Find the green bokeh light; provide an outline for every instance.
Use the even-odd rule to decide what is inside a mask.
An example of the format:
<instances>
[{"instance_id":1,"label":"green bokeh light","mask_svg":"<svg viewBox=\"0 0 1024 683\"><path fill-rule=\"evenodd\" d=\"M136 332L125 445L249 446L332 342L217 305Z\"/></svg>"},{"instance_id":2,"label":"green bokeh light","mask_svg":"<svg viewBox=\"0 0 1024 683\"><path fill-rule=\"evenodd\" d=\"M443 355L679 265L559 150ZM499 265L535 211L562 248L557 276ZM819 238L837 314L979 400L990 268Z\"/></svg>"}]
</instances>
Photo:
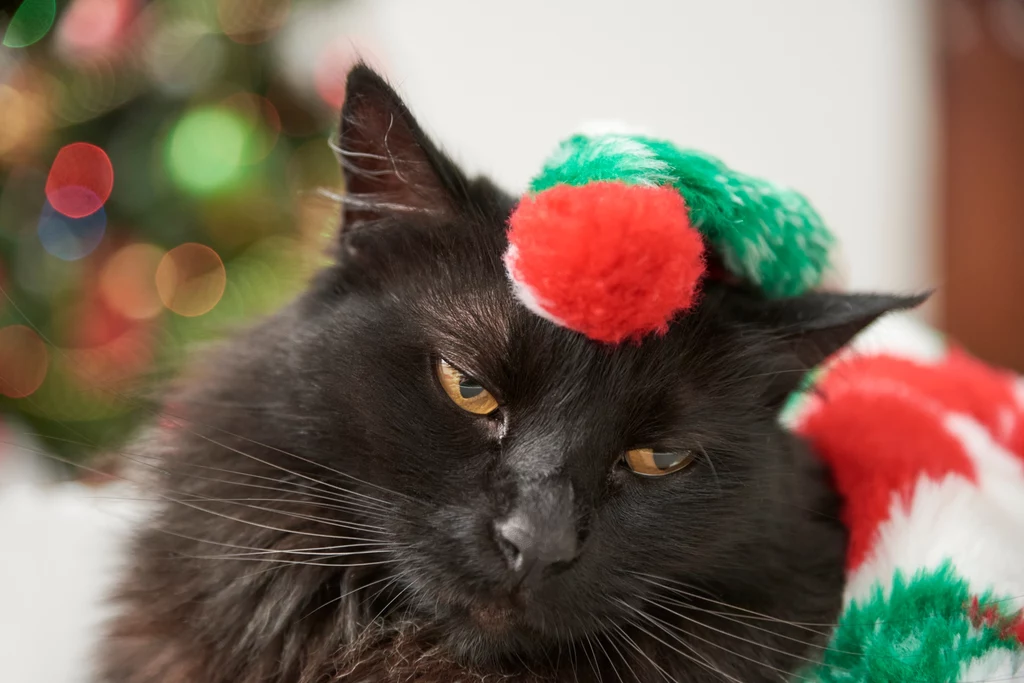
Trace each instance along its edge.
<instances>
[{"instance_id":1,"label":"green bokeh light","mask_svg":"<svg viewBox=\"0 0 1024 683\"><path fill-rule=\"evenodd\" d=\"M10 22L4 36L3 45L12 48L18 48L30 46L44 37L53 25L56 13L56 0L25 0L15 13Z\"/></svg>"},{"instance_id":2,"label":"green bokeh light","mask_svg":"<svg viewBox=\"0 0 1024 683\"><path fill-rule=\"evenodd\" d=\"M166 159L169 173L174 182L184 191L199 195L209 195L230 188L244 176L244 163L250 127L243 117L233 111L218 107L200 107L185 113L174 126L168 139Z\"/></svg>"}]
</instances>

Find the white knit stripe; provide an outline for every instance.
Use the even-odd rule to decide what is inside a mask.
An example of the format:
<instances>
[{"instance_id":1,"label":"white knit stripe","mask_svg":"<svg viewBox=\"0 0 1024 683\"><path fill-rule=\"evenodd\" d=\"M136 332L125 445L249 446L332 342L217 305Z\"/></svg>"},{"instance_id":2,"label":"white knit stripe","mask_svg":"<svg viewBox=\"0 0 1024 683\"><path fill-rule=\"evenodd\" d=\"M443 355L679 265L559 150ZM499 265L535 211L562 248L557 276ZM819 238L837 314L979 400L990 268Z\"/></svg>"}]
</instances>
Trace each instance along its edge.
<instances>
[{"instance_id":1,"label":"white knit stripe","mask_svg":"<svg viewBox=\"0 0 1024 683\"><path fill-rule=\"evenodd\" d=\"M517 245L510 244L503 258L507 275L512 286L514 295L528 310L557 325L565 327L565 322L547 310L550 304L546 302L528 285L520 277L516 266L519 255Z\"/></svg>"},{"instance_id":2,"label":"white knit stripe","mask_svg":"<svg viewBox=\"0 0 1024 683\"><path fill-rule=\"evenodd\" d=\"M981 424L966 415L951 415L943 425L962 442L977 468L978 484L957 475L950 475L939 481L923 478L917 483L909 504L897 495L893 496L891 516L877 531L877 542L870 557L848 579L846 600L866 598L876 582L888 588L896 569L910 575L921 569L934 569L951 559L956 570L978 593L990 590L1007 597L1020 597L1003 605L1012 610L1024 608L1024 544L1020 540L1024 524L1024 467L1019 460L996 443Z\"/></svg>"},{"instance_id":3,"label":"white knit stripe","mask_svg":"<svg viewBox=\"0 0 1024 683\"><path fill-rule=\"evenodd\" d=\"M947 354L948 349L944 338L906 313L898 313L885 316L869 326L855 338L851 345L847 347L850 352L859 355L889 355L928 364L940 362Z\"/></svg>"},{"instance_id":4,"label":"white knit stripe","mask_svg":"<svg viewBox=\"0 0 1024 683\"><path fill-rule=\"evenodd\" d=\"M603 158L617 158L617 164L623 170L629 169L634 173L642 173L644 177L631 175L631 182L654 187L670 183L672 179L671 170L668 164L657 157L649 147L633 138L625 135L607 135L596 138L591 138L584 149L591 160L595 162Z\"/></svg>"},{"instance_id":5,"label":"white knit stripe","mask_svg":"<svg viewBox=\"0 0 1024 683\"><path fill-rule=\"evenodd\" d=\"M965 663L960 672L958 683L980 683L1024 681L1024 649L1015 651L1000 649L996 649L979 658Z\"/></svg>"}]
</instances>

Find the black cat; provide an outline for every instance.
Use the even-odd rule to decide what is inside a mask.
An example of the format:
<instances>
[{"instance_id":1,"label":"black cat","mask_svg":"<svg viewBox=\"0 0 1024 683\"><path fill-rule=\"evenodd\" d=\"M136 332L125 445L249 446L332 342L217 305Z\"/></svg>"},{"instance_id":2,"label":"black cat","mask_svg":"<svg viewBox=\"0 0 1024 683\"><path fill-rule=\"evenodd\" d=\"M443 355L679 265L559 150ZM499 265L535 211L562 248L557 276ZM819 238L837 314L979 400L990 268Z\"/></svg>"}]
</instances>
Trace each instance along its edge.
<instances>
[{"instance_id":1,"label":"black cat","mask_svg":"<svg viewBox=\"0 0 1024 683\"><path fill-rule=\"evenodd\" d=\"M336 681L784 681L818 654L840 606L846 537L826 474L800 441L779 427L776 413L806 372L880 315L918 300L876 296L816 295L770 302L738 285L707 283L699 307L674 322L668 334L610 348L542 320L515 302L502 266L506 222L516 200L486 180L468 178L426 138L398 96L370 69L358 66L349 76L338 144L347 190L336 264L318 275L300 299L224 349L175 398L172 418L146 442L146 468L162 504L137 538L100 659L100 683L316 683ZM639 477L623 454L642 447L678 472Z\"/></svg>"}]
</instances>

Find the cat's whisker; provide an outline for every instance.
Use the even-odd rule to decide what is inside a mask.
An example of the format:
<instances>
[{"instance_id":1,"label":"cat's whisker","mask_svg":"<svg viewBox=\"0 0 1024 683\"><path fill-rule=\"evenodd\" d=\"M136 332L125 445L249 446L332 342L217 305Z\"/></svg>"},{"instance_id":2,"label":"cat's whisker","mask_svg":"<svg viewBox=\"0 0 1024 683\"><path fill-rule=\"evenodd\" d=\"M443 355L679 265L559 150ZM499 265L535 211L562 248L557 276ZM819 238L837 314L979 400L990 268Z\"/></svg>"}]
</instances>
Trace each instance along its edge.
<instances>
[{"instance_id":1,"label":"cat's whisker","mask_svg":"<svg viewBox=\"0 0 1024 683\"><path fill-rule=\"evenodd\" d=\"M664 623L641 610L636 608L624 601L619 600L620 604L626 607L639 617L643 618L666 634L690 652L685 652L648 631L635 621L631 621L632 626L687 659L716 674L734 683L744 683L738 679L722 671L712 663L694 647L669 630ZM681 632L687 635L691 635L682 630Z\"/></svg>"},{"instance_id":2,"label":"cat's whisker","mask_svg":"<svg viewBox=\"0 0 1024 683\"><path fill-rule=\"evenodd\" d=\"M260 524L226 515L195 505L189 501L216 502L222 501L190 493L183 494L170 489L163 489L173 493L186 496L191 500L183 499L164 494L155 494L155 500L179 504L200 511L242 523L291 534L307 536L312 536L342 540L364 540L357 537L322 534L304 531L281 529ZM279 514L289 517L319 522L332 526L381 535L390 535L385 531L370 530L356 523L341 522L324 518L292 513L282 510L240 503L233 503L241 506ZM18 445L25 450L41 454L78 467L84 471L103 476L111 476L106 473L53 455L41 450ZM139 484L123 477L116 477L133 484ZM135 500L147 500L138 496Z\"/></svg>"},{"instance_id":3,"label":"cat's whisker","mask_svg":"<svg viewBox=\"0 0 1024 683\"><path fill-rule=\"evenodd\" d=\"M296 530L276 527L238 518L201 507L188 502L175 499L171 497L161 496L162 499L188 507L221 518L255 527L286 534L342 540L360 541L365 539L357 537L335 535Z\"/></svg>"},{"instance_id":4,"label":"cat's whisker","mask_svg":"<svg viewBox=\"0 0 1024 683\"><path fill-rule=\"evenodd\" d=\"M232 475L243 478L243 480L228 480L191 474L180 474L191 479L293 494L297 493L312 498L346 504L336 509L357 509L364 510L359 513L368 516L376 515L384 519L393 517L395 506L387 501L374 501L320 488L314 485L277 478L202 465L184 463L188 469L198 469ZM121 450L115 450L108 453L164 474L169 474L161 466L146 461L147 458L159 462L158 458ZM22 448L66 464L78 467L78 463L61 458L46 451L36 450L12 443L0 441L0 443ZM269 486L251 483L246 479L253 479L269 481L279 484L288 484L291 488ZM77 445L92 446L89 444L59 437L38 435L42 438L55 440ZM325 508L331 505L320 505Z\"/></svg>"},{"instance_id":5,"label":"cat's whisker","mask_svg":"<svg viewBox=\"0 0 1024 683\"><path fill-rule=\"evenodd\" d=\"M382 615L386 614L389 608L409 590L411 584L406 584L403 588L396 593L373 617L368 620L364 633L375 625ZM393 584L389 583L369 600L370 604L385 590ZM403 574L395 575L395 581L399 581Z\"/></svg>"},{"instance_id":6,"label":"cat's whisker","mask_svg":"<svg viewBox=\"0 0 1024 683\"><path fill-rule=\"evenodd\" d=\"M389 513L393 514L394 506L384 501L364 500L360 498L352 499L343 498L340 494L305 484L218 468L200 465L190 465L189 468L216 471L248 478L263 479L316 491L324 491L332 495L304 493L304 495L366 508L365 514L372 512ZM120 479L139 486L145 485L126 477L90 468L47 451L0 440L0 444L7 445L40 455L49 459L98 475ZM197 480L290 493L300 492L292 489L264 486L243 481L227 480L191 474L182 475ZM165 475L167 471L158 465L146 461L147 457L158 462L156 458L120 450L115 450L108 453ZM59 437L40 436L68 443L89 446L93 445Z\"/></svg>"},{"instance_id":7,"label":"cat's whisker","mask_svg":"<svg viewBox=\"0 0 1024 683\"><path fill-rule=\"evenodd\" d=\"M379 527L371 528L355 523L338 521L333 519L312 515L308 515L270 507L232 501L225 499L215 499L195 494L187 494L190 499L175 498L174 502L185 504L189 502L225 503L229 505L267 512L289 518L316 522L331 527L335 527L355 531L360 531L377 535L392 535Z\"/></svg>"},{"instance_id":8,"label":"cat's whisker","mask_svg":"<svg viewBox=\"0 0 1024 683\"><path fill-rule=\"evenodd\" d=\"M696 445L697 449L701 452L711 471L715 481L716 487L720 496L722 491L721 482L716 468L712 460L707 451L702 444L698 443Z\"/></svg>"},{"instance_id":9,"label":"cat's whisker","mask_svg":"<svg viewBox=\"0 0 1024 683\"><path fill-rule=\"evenodd\" d=\"M586 655L591 667L591 669L597 677L599 683L603 683L604 679L601 675L600 666L594 647L589 635L585 635L583 644L584 648L583 653Z\"/></svg>"},{"instance_id":10,"label":"cat's whisker","mask_svg":"<svg viewBox=\"0 0 1024 683\"><path fill-rule=\"evenodd\" d=\"M829 633L797 625L782 619L752 616L741 613L709 609L696 606L691 602L675 599L665 596L659 596L653 597L647 596L643 599L658 605L662 604L671 605L692 611L721 617L725 619L753 629L762 631L812 647L827 649L823 646L812 641L791 637L765 627L756 625L751 621L763 621L796 628L801 628L818 636L827 637Z\"/></svg>"},{"instance_id":11,"label":"cat's whisker","mask_svg":"<svg viewBox=\"0 0 1024 683\"><path fill-rule=\"evenodd\" d=\"M281 498L260 498L256 497L244 498L208 498L200 496L196 499L212 502L232 503L270 502L291 505L297 505L327 509L358 514L363 514L359 508L341 505L321 503L309 500ZM346 522L347 528L371 531L386 531L386 527L377 525L371 525L358 522Z\"/></svg>"},{"instance_id":12,"label":"cat's whisker","mask_svg":"<svg viewBox=\"0 0 1024 683\"><path fill-rule=\"evenodd\" d=\"M426 209L373 198L367 195L344 194L333 191L327 188L320 187L315 190L315 194L334 203L351 208L380 211L412 213L431 213ZM390 172L374 172L378 174L383 175Z\"/></svg>"},{"instance_id":13,"label":"cat's whisker","mask_svg":"<svg viewBox=\"0 0 1024 683\"><path fill-rule=\"evenodd\" d=\"M272 502L289 505L325 507L354 514L363 514L360 510L346 508L342 506L326 506L306 500L296 500L281 498L213 498L202 496L192 493L185 493L170 491L181 496L173 501L204 502L240 505L245 502L256 501ZM330 525L337 526L354 531L365 531L370 534L387 536L392 534L384 527L362 524L358 522L341 522L335 521ZM149 497L143 495L127 496L90 495L90 499L144 502L168 502L168 498L155 495ZM257 509L283 514L287 516L295 516L284 510L254 506L245 506Z\"/></svg>"},{"instance_id":14,"label":"cat's whisker","mask_svg":"<svg viewBox=\"0 0 1024 683\"><path fill-rule=\"evenodd\" d=\"M199 426L212 429L229 437L240 439L257 447L264 448L297 460L323 469L372 488L379 489L390 494L406 498L415 503L420 503L416 499L376 484L371 483L322 463L249 438L226 430L196 422ZM378 502L386 503L387 501L328 482L300 473L245 452L184 426L181 427L190 433L210 443L254 461L292 475L330 488ZM164 413L164 416L180 421L189 422L184 418Z\"/></svg>"},{"instance_id":15,"label":"cat's whisker","mask_svg":"<svg viewBox=\"0 0 1024 683\"><path fill-rule=\"evenodd\" d=\"M812 664L818 664L817 660L778 648L766 643L760 642L710 625L659 604L659 608L700 627L735 639L749 644ZM648 619L661 624L666 632L670 629L675 629L687 636L746 660L757 663L765 667L783 674L789 675L789 672L744 654L684 629L678 625L672 624L647 613L623 601L623 604L636 613L644 616Z\"/></svg>"},{"instance_id":16,"label":"cat's whisker","mask_svg":"<svg viewBox=\"0 0 1024 683\"><path fill-rule=\"evenodd\" d=\"M628 644L639 654L651 664L657 672L659 672L665 680L671 683L679 683L671 676L646 653L624 630L621 626L614 624L612 628L620 635L624 642ZM645 631L632 622L628 622L638 630Z\"/></svg>"},{"instance_id":17,"label":"cat's whisker","mask_svg":"<svg viewBox=\"0 0 1024 683\"><path fill-rule=\"evenodd\" d=\"M369 583L359 585L342 593L338 596L326 601L301 617L299 622L311 616L318 611L335 603L344 600L345 598L389 579L394 580L391 576L385 576Z\"/></svg>"},{"instance_id":18,"label":"cat's whisker","mask_svg":"<svg viewBox=\"0 0 1024 683\"><path fill-rule=\"evenodd\" d=\"M794 626L788 622L780 619L771 619L752 617L740 614L697 607L691 603L658 595L657 599L649 598L642 598L660 606L662 603L701 613L712 615L744 626L748 628L771 634L784 639L789 640L808 647L845 654L855 654L834 649L815 641L796 638L750 622L749 620L771 621L781 625ZM822 637L827 637L828 633L821 631L812 631Z\"/></svg>"},{"instance_id":19,"label":"cat's whisker","mask_svg":"<svg viewBox=\"0 0 1024 683\"><path fill-rule=\"evenodd\" d=\"M790 626L801 627L818 635L826 635L826 633L811 627L825 627L830 628L835 627L836 623L816 622L800 622L784 620L777 617L727 603L706 595L686 590L677 586L681 585L693 589L691 585L675 580L634 571L628 571L634 575L650 584L672 592L743 613L751 615L751 618L776 622ZM741 614L731 614L737 617L744 616ZM665 585L666 583L679 585Z\"/></svg>"},{"instance_id":20,"label":"cat's whisker","mask_svg":"<svg viewBox=\"0 0 1024 683\"><path fill-rule=\"evenodd\" d=\"M284 551L271 550L242 553L232 553L212 555L188 555L188 559L198 559L211 560L245 558L258 558L271 555L291 555L317 557L329 559L340 559L351 556L377 554L392 552L392 548L381 548L366 550L353 550L342 553L322 552ZM361 547L357 544L353 547Z\"/></svg>"},{"instance_id":21,"label":"cat's whisker","mask_svg":"<svg viewBox=\"0 0 1024 683\"><path fill-rule=\"evenodd\" d=\"M632 675L635 682L640 681L639 677L630 665L627 657L620 651L612 636L615 634L609 634L607 642L619 657L626 668ZM599 638L598 641L609 661L613 661L610 655L604 644L604 639ZM617 666L611 667L618 678L620 683L625 683Z\"/></svg>"},{"instance_id":22,"label":"cat's whisker","mask_svg":"<svg viewBox=\"0 0 1024 683\"><path fill-rule=\"evenodd\" d=\"M650 625L656 627L681 646L691 653L690 661L695 661L699 664L703 663L703 667L717 674L729 677L723 672L703 653L698 650L692 643L688 643L677 634L669 630L652 617L641 610L637 610L631 606L623 603L638 616L648 621ZM641 630L646 634L664 645L668 646L678 653L685 655L672 645L663 641L647 631L633 619L629 619L632 626ZM691 658L696 657L699 661Z\"/></svg>"},{"instance_id":23,"label":"cat's whisker","mask_svg":"<svg viewBox=\"0 0 1024 683\"><path fill-rule=\"evenodd\" d=\"M269 563L279 565L298 566L327 567L340 569L347 568L366 567L388 565L397 563L399 560L393 559L369 562L351 563L337 563L319 562L300 560L289 560L269 558L239 557L234 558L229 558L229 561L246 562ZM186 559L196 559L198 560L209 559L205 556L198 556L180 553L175 553L175 557Z\"/></svg>"}]
</instances>

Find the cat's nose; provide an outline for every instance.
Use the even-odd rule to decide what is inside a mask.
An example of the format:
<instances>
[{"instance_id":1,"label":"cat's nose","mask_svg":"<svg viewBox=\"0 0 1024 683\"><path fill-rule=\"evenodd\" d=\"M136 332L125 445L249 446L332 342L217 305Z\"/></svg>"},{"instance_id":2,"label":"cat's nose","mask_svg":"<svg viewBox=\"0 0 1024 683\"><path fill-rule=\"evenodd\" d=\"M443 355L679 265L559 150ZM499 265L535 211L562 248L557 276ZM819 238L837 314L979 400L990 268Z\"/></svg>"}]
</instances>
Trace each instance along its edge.
<instances>
[{"instance_id":1,"label":"cat's nose","mask_svg":"<svg viewBox=\"0 0 1024 683\"><path fill-rule=\"evenodd\" d=\"M495 522L495 537L510 570L518 579L532 581L540 579L548 568L563 567L576 558L578 551L577 531L573 513L571 491L564 491L560 497L555 491L546 491L547 495L536 497L529 496L508 516Z\"/></svg>"},{"instance_id":2,"label":"cat's nose","mask_svg":"<svg viewBox=\"0 0 1024 683\"><path fill-rule=\"evenodd\" d=\"M518 577L532 580L540 578L546 568L572 561L577 556L577 541L575 528L562 526L555 528L538 529L525 514L515 514L495 524L495 530L499 546L511 571Z\"/></svg>"}]
</instances>

